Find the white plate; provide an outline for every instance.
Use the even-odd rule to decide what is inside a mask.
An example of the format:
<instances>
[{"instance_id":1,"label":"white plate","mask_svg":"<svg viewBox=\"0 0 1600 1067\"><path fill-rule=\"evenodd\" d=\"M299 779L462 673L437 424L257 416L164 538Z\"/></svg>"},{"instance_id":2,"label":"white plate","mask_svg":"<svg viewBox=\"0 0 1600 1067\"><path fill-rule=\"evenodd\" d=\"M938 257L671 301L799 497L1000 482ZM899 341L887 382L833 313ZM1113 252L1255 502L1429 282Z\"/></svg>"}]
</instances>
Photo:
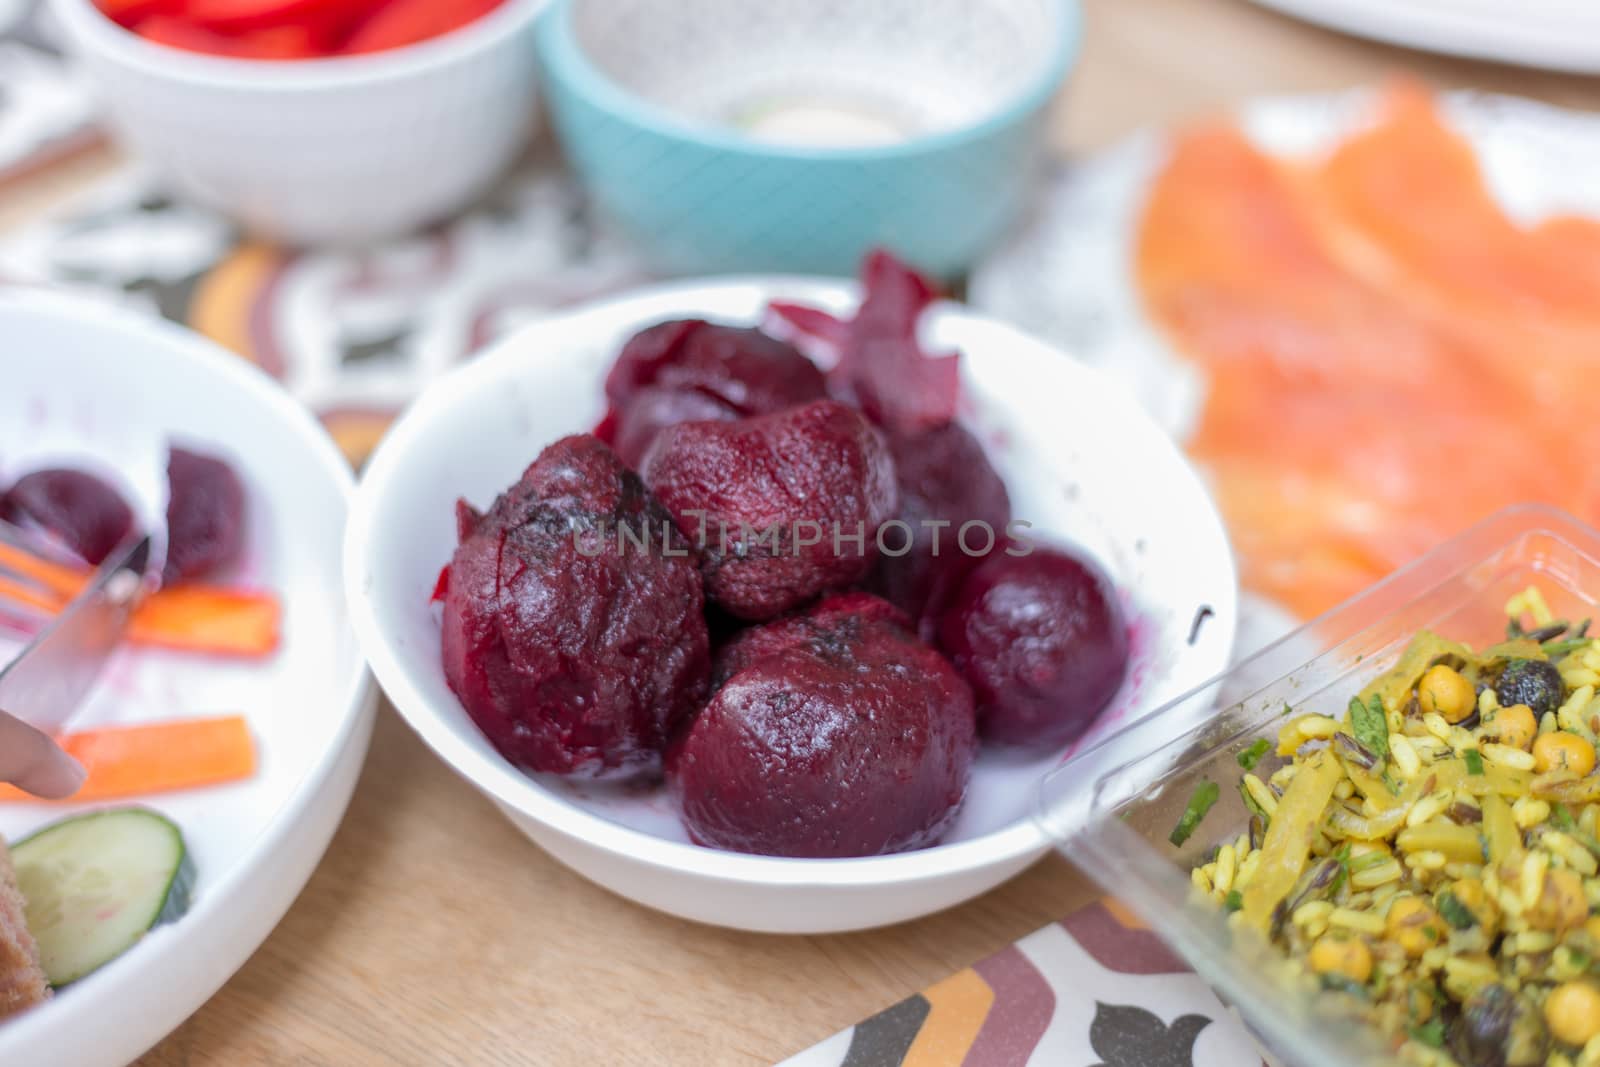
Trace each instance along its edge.
<instances>
[{"instance_id":1,"label":"white plate","mask_svg":"<svg viewBox=\"0 0 1600 1067\"><path fill-rule=\"evenodd\" d=\"M1259 5L1354 35L1428 51L1584 74L1600 72L1600 8L1588 0L1256 0Z\"/></svg>"},{"instance_id":2,"label":"white plate","mask_svg":"<svg viewBox=\"0 0 1600 1067\"><path fill-rule=\"evenodd\" d=\"M99 689L74 726L157 720L187 715L246 714L259 750L259 772L248 781L139 799L181 826L198 870L192 910L181 921L156 929L122 957L38 1008L0 1025L0 1064L124 1064L141 1054L203 1004L261 943L302 888L343 814L368 745L374 692L349 627L339 577L339 551L351 478L347 464L312 417L259 371L187 331L128 312L34 290L12 290L0 296L0 380L0 477L12 477L47 451L80 456L114 467L165 433L230 458L245 484L249 511L247 550L231 580L274 589L284 601L283 646L270 660L247 662L129 649L117 652ZM80 806L0 805L0 833L12 840Z\"/></svg>"},{"instance_id":3,"label":"white plate","mask_svg":"<svg viewBox=\"0 0 1600 1067\"><path fill-rule=\"evenodd\" d=\"M967 804L943 846L895 856L846 860L792 860L734 854L690 845L663 792L600 788L526 776L500 757L471 722L446 684L439 658L439 623L428 594L455 546L453 507L458 496L486 506L550 441L592 428L603 415L602 379L624 340L645 325L668 318L698 315L726 322L757 322L772 297L846 310L856 303L851 286L777 277L659 287L533 324L431 387L391 431L369 464L352 509L346 548L346 578L357 633L380 681L406 720L456 771L491 797L531 837L582 874L641 903L696 920L754 930L809 932L862 928L910 918L961 902L1021 870L1048 848L1032 818L1039 779L1062 754L1025 758L986 751L978 761ZM1016 515L1048 534L1083 544L1104 562L1130 600L1137 636L1133 679L1094 732L1097 738L1219 673L1229 658L1236 616L1236 575L1221 523L1200 483L1172 444L1118 387L1045 345L954 305L942 305L924 323L934 347L961 349L974 418L1011 490ZM1202 605L1215 613L1190 645L1191 626Z\"/></svg>"}]
</instances>

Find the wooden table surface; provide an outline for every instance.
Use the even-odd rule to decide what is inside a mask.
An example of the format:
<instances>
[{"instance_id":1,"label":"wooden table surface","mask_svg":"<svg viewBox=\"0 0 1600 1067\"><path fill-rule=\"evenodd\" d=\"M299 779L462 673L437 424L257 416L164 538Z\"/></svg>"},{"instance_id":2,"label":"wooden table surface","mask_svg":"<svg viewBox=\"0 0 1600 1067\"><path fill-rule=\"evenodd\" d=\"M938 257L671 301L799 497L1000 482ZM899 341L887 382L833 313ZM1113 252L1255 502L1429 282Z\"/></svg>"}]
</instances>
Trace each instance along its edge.
<instances>
[{"instance_id":1,"label":"wooden table surface","mask_svg":"<svg viewBox=\"0 0 1600 1067\"><path fill-rule=\"evenodd\" d=\"M353 806L309 886L268 941L212 1001L141 1061L142 1067L193 1065L525 1064L760 1065L785 1057L1054 920L1091 897L1091 889L1064 862L1052 857L988 896L941 915L885 930L842 936L793 938L747 935L700 927L646 911L581 880L539 851L430 754L386 707ZM1600 82L1439 58L1366 43L1300 24L1236 0L1088 0L1087 40L1058 118L1059 142L1075 151L1102 145L1146 123L1167 123L1258 94L1329 90L1372 82L1400 69L1440 85L1509 92L1600 109ZM34 180L0 205L0 226L28 219L113 163L104 151Z\"/></svg>"}]
</instances>

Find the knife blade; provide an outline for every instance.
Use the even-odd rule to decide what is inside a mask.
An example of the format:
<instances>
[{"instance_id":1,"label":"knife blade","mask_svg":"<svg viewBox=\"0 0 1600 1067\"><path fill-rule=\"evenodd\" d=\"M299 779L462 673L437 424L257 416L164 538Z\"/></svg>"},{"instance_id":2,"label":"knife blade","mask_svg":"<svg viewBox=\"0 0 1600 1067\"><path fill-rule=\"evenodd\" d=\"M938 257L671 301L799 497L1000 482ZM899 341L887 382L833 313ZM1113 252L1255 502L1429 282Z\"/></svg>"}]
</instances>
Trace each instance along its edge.
<instances>
[{"instance_id":1,"label":"knife blade","mask_svg":"<svg viewBox=\"0 0 1600 1067\"><path fill-rule=\"evenodd\" d=\"M150 538L147 534L107 558L87 587L42 630L0 673L0 709L49 734L60 734L83 705L110 655L124 636L129 619L148 588L142 572L150 553Z\"/></svg>"}]
</instances>

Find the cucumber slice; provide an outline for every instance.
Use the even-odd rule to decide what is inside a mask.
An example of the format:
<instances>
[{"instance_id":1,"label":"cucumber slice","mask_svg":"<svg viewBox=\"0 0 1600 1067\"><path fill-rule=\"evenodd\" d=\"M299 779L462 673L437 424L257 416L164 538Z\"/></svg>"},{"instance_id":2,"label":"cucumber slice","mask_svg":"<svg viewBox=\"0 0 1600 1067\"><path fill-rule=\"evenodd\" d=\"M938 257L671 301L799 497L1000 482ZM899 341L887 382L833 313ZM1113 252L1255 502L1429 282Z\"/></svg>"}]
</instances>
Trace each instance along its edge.
<instances>
[{"instance_id":1,"label":"cucumber slice","mask_svg":"<svg viewBox=\"0 0 1600 1067\"><path fill-rule=\"evenodd\" d=\"M194 871L179 828L166 817L140 807L84 814L49 825L11 847L28 926L38 944L43 968L52 986L58 987L82 978L128 950L147 930L180 917L188 908Z\"/></svg>"}]
</instances>

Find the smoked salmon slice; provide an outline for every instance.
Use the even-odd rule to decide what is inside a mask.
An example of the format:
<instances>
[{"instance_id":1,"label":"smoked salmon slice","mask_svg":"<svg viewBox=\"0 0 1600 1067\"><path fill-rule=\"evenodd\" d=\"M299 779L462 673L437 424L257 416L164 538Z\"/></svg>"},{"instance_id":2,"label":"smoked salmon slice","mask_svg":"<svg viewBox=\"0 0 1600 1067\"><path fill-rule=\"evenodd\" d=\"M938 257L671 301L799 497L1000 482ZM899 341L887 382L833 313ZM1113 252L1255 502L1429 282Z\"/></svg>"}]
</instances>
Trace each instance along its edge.
<instances>
[{"instance_id":1,"label":"smoked salmon slice","mask_svg":"<svg viewBox=\"0 0 1600 1067\"><path fill-rule=\"evenodd\" d=\"M1207 380L1206 404L1188 448L1207 471L1236 544L1246 585L1307 617L1321 612L1470 524L1509 504L1536 499L1591 514L1600 499L1587 459L1599 435L1575 416L1554 419L1542 393L1580 371L1578 340L1600 324L1600 289L1586 297L1587 286L1600 280L1600 229L1569 220L1535 230L1519 228L1495 204L1469 147L1441 122L1426 94L1406 85L1392 91L1376 124L1349 140L1322 163L1277 160L1261 152L1232 124L1210 124L1180 134L1150 191L1136 239L1135 272L1148 311L1182 353L1201 367ZM1592 276L1559 275L1549 264L1578 253L1591 256ZM1560 320L1559 328L1535 327L1538 318Z\"/></svg>"},{"instance_id":2,"label":"smoked salmon slice","mask_svg":"<svg viewBox=\"0 0 1600 1067\"><path fill-rule=\"evenodd\" d=\"M1452 302L1467 326L1490 315L1541 315L1589 328L1600 326L1600 276L1571 270L1562 255L1510 217L1495 197L1470 142L1445 122L1433 97L1421 87L1404 81L1391 88L1383 100L1377 122L1343 142L1320 169L1317 184L1330 199L1334 215L1370 243L1372 270L1416 289L1411 295Z\"/></svg>"},{"instance_id":3,"label":"smoked salmon slice","mask_svg":"<svg viewBox=\"0 0 1600 1067\"><path fill-rule=\"evenodd\" d=\"M1329 245L1347 268L1390 291L1445 328L1461 333L1494 359L1504 383L1544 403L1562 403L1600 371L1600 271L1590 250L1586 267L1574 268L1572 252L1594 240L1589 228L1570 223L1544 235L1510 218L1495 198L1470 143L1446 123L1433 98L1416 85L1401 82L1386 95L1376 123L1343 143L1307 184Z\"/></svg>"},{"instance_id":4,"label":"smoked salmon slice","mask_svg":"<svg viewBox=\"0 0 1600 1067\"><path fill-rule=\"evenodd\" d=\"M1558 260L1572 273L1583 278L1588 283L1600 288L1600 220L1581 217L1564 216L1549 219L1534 228L1531 237L1541 250L1541 254Z\"/></svg>"}]
</instances>

